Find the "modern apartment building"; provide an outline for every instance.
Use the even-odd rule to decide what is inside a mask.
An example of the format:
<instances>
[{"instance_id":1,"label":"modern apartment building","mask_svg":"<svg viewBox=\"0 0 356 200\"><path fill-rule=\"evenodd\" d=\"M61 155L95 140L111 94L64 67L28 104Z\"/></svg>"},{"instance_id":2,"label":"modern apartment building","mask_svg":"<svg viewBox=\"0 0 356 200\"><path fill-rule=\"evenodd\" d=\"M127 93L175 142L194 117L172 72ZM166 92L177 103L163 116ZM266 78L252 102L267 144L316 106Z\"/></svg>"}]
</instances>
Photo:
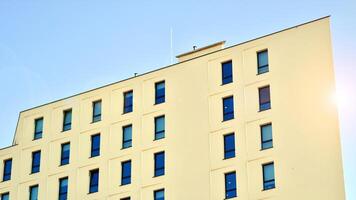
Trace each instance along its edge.
<instances>
[{"instance_id":1,"label":"modern apartment building","mask_svg":"<svg viewBox=\"0 0 356 200\"><path fill-rule=\"evenodd\" d=\"M330 97L335 89L329 17L322 18L223 49L224 41L177 56L179 63L24 111L20 113L13 144L0 150L0 190L1 200L66 200L164 200L260 200L264 199L279 200L345 200L337 110Z\"/></svg>"}]
</instances>

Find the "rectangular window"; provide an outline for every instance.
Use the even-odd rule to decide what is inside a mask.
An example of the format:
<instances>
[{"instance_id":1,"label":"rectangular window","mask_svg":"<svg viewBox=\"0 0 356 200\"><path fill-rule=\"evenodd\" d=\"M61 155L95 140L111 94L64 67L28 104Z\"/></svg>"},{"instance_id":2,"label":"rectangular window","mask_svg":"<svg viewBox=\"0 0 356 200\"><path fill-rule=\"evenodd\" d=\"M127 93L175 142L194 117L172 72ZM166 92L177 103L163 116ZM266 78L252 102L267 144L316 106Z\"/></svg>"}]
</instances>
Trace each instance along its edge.
<instances>
[{"instance_id":1,"label":"rectangular window","mask_svg":"<svg viewBox=\"0 0 356 200\"><path fill-rule=\"evenodd\" d=\"M161 139L165 137L165 116L163 115L164 116L155 117L155 140Z\"/></svg>"},{"instance_id":2,"label":"rectangular window","mask_svg":"<svg viewBox=\"0 0 356 200\"><path fill-rule=\"evenodd\" d=\"M90 173L90 180L89 189L89 193L93 193L98 192L99 182L99 169L94 169L96 170L91 170Z\"/></svg>"},{"instance_id":3,"label":"rectangular window","mask_svg":"<svg viewBox=\"0 0 356 200\"><path fill-rule=\"evenodd\" d=\"M38 194L39 186L37 185L32 185L34 186L30 186L29 191L30 189L30 193L29 197L31 197L28 199L33 200L38 200Z\"/></svg>"},{"instance_id":4,"label":"rectangular window","mask_svg":"<svg viewBox=\"0 0 356 200\"><path fill-rule=\"evenodd\" d=\"M69 164L70 156L70 143L65 143L61 145L61 160L60 165L65 165Z\"/></svg>"},{"instance_id":5,"label":"rectangular window","mask_svg":"<svg viewBox=\"0 0 356 200\"><path fill-rule=\"evenodd\" d=\"M64 178L59 179L59 195L58 200L67 200L68 188L68 177L64 177Z\"/></svg>"},{"instance_id":6,"label":"rectangular window","mask_svg":"<svg viewBox=\"0 0 356 200\"><path fill-rule=\"evenodd\" d=\"M95 157L100 155L100 134L95 134L97 135L92 135L91 138L91 157Z\"/></svg>"},{"instance_id":7,"label":"rectangular window","mask_svg":"<svg viewBox=\"0 0 356 200\"><path fill-rule=\"evenodd\" d=\"M131 147L132 147L132 125L127 125L122 128L123 132L123 136L122 147L124 149Z\"/></svg>"},{"instance_id":8,"label":"rectangular window","mask_svg":"<svg viewBox=\"0 0 356 200\"><path fill-rule=\"evenodd\" d=\"M266 87L259 88L259 107L260 111L262 111L267 110L271 108L270 93L270 87L268 86L264 86Z\"/></svg>"},{"instance_id":9,"label":"rectangular window","mask_svg":"<svg viewBox=\"0 0 356 200\"><path fill-rule=\"evenodd\" d=\"M1 194L1 200L9 200L10 199L9 196L10 196L8 192L6 193Z\"/></svg>"},{"instance_id":10,"label":"rectangular window","mask_svg":"<svg viewBox=\"0 0 356 200\"><path fill-rule=\"evenodd\" d=\"M41 151L34 151L36 152L32 152L32 166L31 173L38 173L40 170L41 155Z\"/></svg>"},{"instance_id":11,"label":"rectangular window","mask_svg":"<svg viewBox=\"0 0 356 200\"><path fill-rule=\"evenodd\" d=\"M165 102L165 81L160 81L162 82L155 83L155 104L165 103L163 102Z\"/></svg>"},{"instance_id":12,"label":"rectangular window","mask_svg":"<svg viewBox=\"0 0 356 200\"><path fill-rule=\"evenodd\" d=\"M124 95L124 113L129 113L133 111L133 91L127 91L129 92L125 92Z\"/></svg>"},{"instance_id":13,"label":"rectangular window","mask_svg":"<svg viewBox=\"0 0 356 200\"><path fill-rule=\"evenodd\" d=\"M222 64L222 85L223 85L233 82L233 76L232 61L228 61L223 63Z\"/></svg>"},{"instance_id":14,"label":"rectangular window","mask_svg":"<svg viewBox=\"0 0 356 200\"><path fill-rule=\"evenodd\" d=\"M93 111L92 122L94 123L100 121L101 121L101 113L102 101L100 100L98 101L93 102Z\"/></svg>"},{"instance_id":15,"label":"rectangular window","mask_svg":"<svg viewBox=\"0 0 356 200\"><path fill-rule=\"evenodd\" d=\"M272 124L264 124L266 125L261 125L260 129L261 133L261 148L262 150L266 149L271 148L273 147L272 130Z\"/></svg>"},{"instance_id":16,"label":"rectangular window","mask_svg":"<svg viewBox=\"0 0 356 200\"><path fill-rule=\"evenodd\" d=\"M42 138L43 128L43 118L39 118L35 120L35 127L34 136L34 140L36 140Z\"/></svg>"},{"instance_id":17,"label":"rectangular window","mask_svg":"<svg viewBox=\"0 0 356 200\"><path fill-rule=\"evenodd\" d=\"M71 130L72 120L72 110L66 110L65 112L64 110L63 116L64 114L63 121L63 131L66 131Z\"/></svg>"},{"instance_id":18,"label":"rectangular window","mask_svg":"<svg viewBox=\"0 0 356 200\"><path fill-rule=\"evenodd\" d=\"M164 189L162 189L154 191L154 200L164 200Z\"/></svg>"},{"instance_id":19,"label":"rectangular window","mask_svg":"<svg viewBox=\"0 0 356 200\"><path fill-rule=\"evenodd\" d=\"M228 97L224 98L223 99L223 121L225 121L229 120L234 119L234 109L233 96Z\"/></svg>"},{"instance_id":20,"label":"rectangular window","mask_svg":"<svg viewBox=\"0 0 356 200\"><path fill-rule=\"evenodd\" d=\"M236 177L236 172L225 173L225 197L226 199L233 198L237 196Z\"/></svg>"},{"instance_id":21,"label":"rectangular window","mask_svg":"<svg viewBox=\"0 0 356 200\"><path fill-rule=\"evenodd\" d=\"M224 158L227 159L235 157L235 135L234 133L230 133L232 134L224 135Z\"/></svg>"},{"instance_id":22,"label":"rectangular window","mask_svg":"<svg viewBox=\"0 0 356 200\"><path fill-rule=\"evenodd\" d=\"M160 153L155 153L154 156L154 166L155 164L154 171L154 175L155 177L164 175L165 173L165 153L163 152L158 152Z\"/></svg>"},{"instance_id":23,"label":"rectangular window","mask_svg":"<svg viewBox=\"0 0 356 200\"><path fill-rule=\"evenodd\" d=\"M257 52L258 68L258 74L260 74L265 73L269 71L269 67L268 54L268 50L264 50L264 51Z\"/></svg>"},{"instance_id":24,"label":"rectangular window","mask_svg":"<svg viewBox=\"0 0 356 200\"><path fill-rule=\"evenodd\" d=\"M263 171L263 189L266 190L272 189L275 188L275 179L274 166L274 162L262 165Z\"/></svg>"},{"instance_id":25,"label":"rectangular window","mask_svg":"<svg viewBox=\"0 0 356 200\"><path fill-rule=\"evenodd\" d=\"M122 198L119 200L130 200L130 197L124 197L126 198Z\"/></svg>"},{"instance_id":26,"label":"rectangular window","mask_svg":"<svg viewBox=\"0 0 356 200\"><path fill-rule=\"evenodd\" d=\"M122 168L121 179L121 185L126 185L131 183L131 160L127 161L121 163Z\"/></svg>"},{"instance_id":27,"label":"rectangular window","mask_svg":"<svg viewBox=\"0 0 356 200\"><path fill-rule=\"evenodd\" d=\"M4 161L3 177L3 181L6 181L11 180L12 164L12 159L8 159Z\"/></svg>"}]
</instances>

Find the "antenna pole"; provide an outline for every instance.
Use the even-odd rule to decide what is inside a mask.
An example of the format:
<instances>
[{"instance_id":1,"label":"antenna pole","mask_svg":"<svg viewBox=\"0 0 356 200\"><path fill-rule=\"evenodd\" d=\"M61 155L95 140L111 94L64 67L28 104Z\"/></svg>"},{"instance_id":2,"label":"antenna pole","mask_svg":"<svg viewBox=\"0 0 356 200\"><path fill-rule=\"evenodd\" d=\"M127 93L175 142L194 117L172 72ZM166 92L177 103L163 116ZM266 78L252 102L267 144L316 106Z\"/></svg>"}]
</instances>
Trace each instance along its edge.
<instances>
[{"instance_id":1,"label":"antenna pole","mask_svg":"<svg viewBox=\"0 0 356 200\"><path fill-rule=\"evenodd\" d=\"M171 56L170 60L170 64L173 64L173 29L171 26L170 31L170 58Z\"/></svg>"}]
</instances>

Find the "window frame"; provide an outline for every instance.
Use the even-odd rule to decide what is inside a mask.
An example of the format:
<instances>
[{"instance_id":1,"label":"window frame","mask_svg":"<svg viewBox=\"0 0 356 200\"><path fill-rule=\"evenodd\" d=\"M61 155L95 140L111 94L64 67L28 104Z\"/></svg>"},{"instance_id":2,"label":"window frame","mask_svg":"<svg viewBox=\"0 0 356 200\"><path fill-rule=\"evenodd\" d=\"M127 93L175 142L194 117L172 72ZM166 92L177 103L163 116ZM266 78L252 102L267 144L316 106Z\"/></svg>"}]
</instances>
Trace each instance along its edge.
<instances>
[{"instance_id":1,"label":"window frame","mask_svg":"<svg viewBox=\"0 0 356 200\"><path fill-rule=\"evenodd\" d=\"M163 200L164 200L165 196L165 189L163 188L155 190L154 190L153 194L154 196L154 200L162 200L162 199L158 199L157 196L158 193L162 192L163 193Z\"/></svg>"},{"instance_id":2,"label":"window frame","mask_svg":"<svg viewBox=\"0 0 356 200\"><path fill-rule=\"evenodd\" d=\"M12 180L11 179L12 173L12 165L13 159L11 158L7 158L9 159L5 159L3 162L3 176L2 180L3 182L8 181ZM10 165L10 167L8 168L10 168L8 172L7 169L8 169L7 166ZM10 164L7 163L11 162L10 163Z\"/></svg>"},{"instance_id":3,"label":"window frame","mask_svg":"<svg viewBox=\"0 0 356 200\"><path fill-rule=\"evenodd\" d=\"M273 161L271 162L270 162L262 164L262 170L263 174L262 172L263 184L263 191L274 189L276 188L275 179L275 170L274 161ZM271 165L272 165L273 173L273 179L265 180L265 167ZM269 183L272 182L273 184L273 186L272 187L268 187L267 184Z\"/></svg>"},{"instance_id":4,"label":"window frame","mask_svg":"<svg viewBox=\"0 0 356 200\"><path fill-rule=\"evenodd\" d=\"M165 128L166 130L165 126L166 122L165 124L165 115L160 115L155 117L154 118L154 130L155 128L154 136L154 140L158 140L166 138L165 137ZM163 117L163 130L158 130L157 124L158 126L158 120L162 119Z\"/></svg>"},{"instance_id":5,"label":"window frame","mask_svg":"<svg viewBox=\"0 0 356 200\"><path fill-rule=\"evenodd\" d=\"M62 128L62 132L68 131L72 129L72 109L70 108L71 109L64 110L63 113L63 121ZM66 118L68 113L70 113L70 122L66 122Z\"/></svg>"},{"instance_id":6,"label":"window frame","mask_svg":"<svg viewBox=\"0 0 356 200\"><path fill-rule=\"evenodd\" d=\"M162 151L154 153L154 177L164 176L165 174L165 151ZM163 160L162 161L158 160L159 156L162 156ZM160 162L163 162L162 166L159 166Z\"/></svg>"},{"instance_id":7,"label":"window frame","mask_svg":"<svg viewBox=\"0 0 356 200\"><path fill-rule=\"evenodd\" d=\"M29 200L33 200L32 197L32 193L35 187L36 189L37 187L37 194L35 198L35 200L38 200L39 186L38 184L34 185L31 185L29 188Z\"/></svg>"},{"instance_id":8,"label":"window frame","mask_svg":"<svg viewBox=\"0 0 356 200\"><path fill-rule=\"evenodd\" d=\"M236 171L229 171L231 172L227 172L224 174L225 188L225 199L229 199L234 198L238 196L237 185L237 176ZM234 175L234 182L235 188L228 188L229 184L228 186L228 176L230 175ZM236 196L228 196L229 194L229 192L234 192L234 195Z\"/></svg>"},{"instance_id":9,"label":"window frame","mask_svg":"<svg viewBox=\"0 0 356 200\"><path fill-rule=\"evenodd\" d=\"M31 170L31 174L39 173L40 172L41 162L41 150L36 150L38 151L33 151L32 154L32 159ZM39 159L38 163L35 163L35 155L37 154L39 155Z\"/></svg>"},{"instance_id":10,"label":"window frame","mask_svg":"<svg viewBox=\"0 0 356 200\"><path fill-rule=\"evenodd\" d=\"M100 156L101 144L101 135L102 134L99 133L91 135L91 142L90 157L91 158ZM94 138L97 137L99 138L99 143L98 147L94 147ZM96 152L98 153L95 153Z\"/></svg>"},{"instance_id":11,"label":"window frame","mask_svg":"<svg viewBox=\"0 0 356 200\"><path fill-rule=\"evenodd\" d=\"M122 127L122 149L127 149L132 147L132 140L133 142L132 138L133 134L132 135L133 129L133 125L131 124L129 124ZM125 139L125 131L127 128L131 128L131 139ZM124 145L127 144L128 144L128 146Z\"/></svg>"},{"instance_id":12,"label":"window frame","mask_svg":"<svg viewBox=\"0 0 356 200\"><path fill-rule=\"evenodd\" d=\"M10 192L5 192L0 194L1 200L10 200ZM5 195L7 198L8 199L4 199Z\"/></svg>"},{"instance_id":13,"label":"window frame","mask_svg":"<svg viewBox=\"0 0 356 200\"><path fill-rule=\"evenodd\" d=\"M123 100L123 114L125 114L133 112L133 101L134 95L133 90L129 90L123 93L124 102ZM129 97L126 96L129 94L131 93L131 102L130 104L127 102Z\"/></svg>"},{"instance_id":14,"label":"window frame","mask_svg":"<svg viewBox=\"0 0 356 200\"><path fill-rule=\"evenodd\" d=\"M68 165L70 162L70 142L65 142L67 143L62 143L61 146L61 155L60 162L60 166ZM65 145L69 145L68 156L64 156L65 151L64 150L64 146L67 146Z\"/></svg>"},{"instance_id":15,"label":"window frame","mask_svg":"<svg viewBox=\"0 0 356 200\"><path fill-rule=\"evenodd\" d=\"M98 99L100 100L96 100L92 102L92 123L100 122L102 119L102 99ZM99 113L96 113L96 106L99 105L100 103L100 109Z\"/></svg>"},{"instance_id":16,"label":"window frame","mask_svg":"<svg viewBox=\"0 0 356 200\"><path fill-rule=\"evenodd\" d=\"M100 172L98 167L97 169L93 169L89 171L89 194L96 193L99 191L99 186ZM96 180L93 178L94 174L94 173L97 173L97 183L96 183L91 182Z\"/></svg>"},{"instance_id":17,"label":"window frame","mask_svg":"<svg viewBox=\"0 0 356 200\"><path fill-rule=\"evenodd\" d=\"M269 53L268 49L264 49L256 52L257 58L257 75L264 74L264 73L268 73L269 71ZM265 65L260 65L260 58L259 56L264 53L267 53L267 64ZM264 70L265 69L267 70Z\"/></svg>"},{"instance_id":18,"label":"window frame","mask_svg":"<svg viewBox=\"0 0 356 200\"><path fill-rule=\"evenodd\" d=\"M44 121L44 117L38 117L40 118L36 118L34 121L34 133L33 140L38 140L42 138L43 136ZM40 131L37 131L37 126L38 126L37 122L38 122L41 121L42 123L42 127Z\"/></svg>"},{"instance_id":19,"label":"window frame","mask_svg":"<svg viewBox=\"0 0 356 200\"><path fill-rule=\"evenodd\" d=\"M221 83L222 85L226 85L232 83L233 83L233 64L232 60L228 60L221 63L221 78L222 82ZM225 72L226 68L225 70L224 65L229 64L227 63L231 63L231 75L226 76L224 72ZM228 79L232 78L231 79L231 80Z\"/></svg>"},{"instance_id":20,"label":"window frame","mask_svg":"<svg viewBox=\"0 0 356 200\"><path fill-rule=\"evenodd\" d=\"M131 160L128 160L121 162L121 186L127 185L131 184L132 168L132 162ZM127 175L125 175L125 170L124 172L125 166L125 165L129 165L129 174Z\"/></svg>"},{"instance_id":21,"label":"window frame","mask_svg":"<svg viewBox=\"0 0 356 200\"><path fill-rule=\"evenodd\" d=\"M161 80L163 81L156 82L155 85L155 105L162 104L160 103L165 103L166 90L165 89L165 80ZM158 86L161 84L163 84L163 95L159 95L159 94L158 90L159 92Z\"/></svg>"},{"instance_id":22,"label":"window frame","mask_svg":"<svg viewBox=\"0 0 356 200\"><path fill-rule=\"evenodd\" d=\"M236 148L235 137L235 133L233 132L231 133L230 133L223 135L224 145L224 160L236 157ZM228 149L227 146L226 140L229 136L230 138L232 135L233 141L233 145L234 143L233 149ZM232 152L233 152L233 156L227 156L228 153Z\"/></svg>"},{"instance_id":23,"label":"window frame","mask_svg":"<svg viewBox=\"0 0 356 200\"><path fill-rule=\"evenodd\" d=\"M259 112L264 112L262 111L270 110L271 108L271 94L270 85L266 85L258 88L259 104ZM267 102L262 102L262 98L261 100L262 95L262 93L261 95L263 89L265 89L268 88L268 96L269 101ZM267 107L264 107L265 106Z\"/></svg>"},{"instance_id":24,"label":"window frame","mask_svg":"<svg viewBox=\"0 0 356 200\"><path fill-rule=\"evenodd\" d=\"M63 200L67 200L68 196L68 190L69 178L67 177L63 177L59 179L59 187L58 196L58 200ZM62 181L63 181L66 180L67 182L66 188L64 192L62 190ZM64 199L63 198L62 199L63 195L65 195Z\"/></svg>"},{"instance_id":25,"label":"window frame","mask_svg":"<svg viewBox=\"0 0 356 200\"><path fill-rule=\"evenodd\" d=\"M267 122L269 123L262 124L260 125L260 129L261 145L261 150L266 150L272 148L273 148L273 135L272 124L271 122ZM263 127L267 127L265 126L271 126L272 138L272 139L271 139L264 141L263 136L264 132L263 131ZM268 143L271 142L271 146L267 147L264 147L264 144Z\"/></svg>"},{"instance_id":26,"label":"window frame","mask_svg":"<svg viewBox=\"0 0 356 200\"><path fill-rule=\"evenodd\" d=\"M235 118L234 101L234 96L232 95L228 96L222 98L223 118L223 122L227 121L232 120ZM225 105L226 101L231 99L232 105L231 103L232 107L232 111L226 112L225 111L225 107L228 107L226 106Z\"/></svg>"}]
</instances>

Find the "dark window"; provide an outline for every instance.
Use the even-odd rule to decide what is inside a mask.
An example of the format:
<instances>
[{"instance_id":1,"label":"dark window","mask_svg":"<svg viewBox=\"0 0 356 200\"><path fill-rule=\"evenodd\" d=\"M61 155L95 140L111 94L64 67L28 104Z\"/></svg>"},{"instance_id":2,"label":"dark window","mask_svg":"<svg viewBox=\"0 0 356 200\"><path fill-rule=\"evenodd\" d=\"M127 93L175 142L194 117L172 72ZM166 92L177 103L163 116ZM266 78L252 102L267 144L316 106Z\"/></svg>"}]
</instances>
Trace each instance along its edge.
<instances>
[{"instance_id":1,"label":"dark window","mask_svg":"<svg viewBox=\"0 0 356 200\"><path fill-rule=\"evenodd\" d=\"M122 198L119 200L130 200L130 197L124 197L126 198Z\"/></svg>"},{"instance_id":2,"label":"dark window","mask_svg":"<svg viewBox=\"0 0 356 200\"><path fill-rule=\"evenodd\" d=\"M226 159L235 157L235 135L234 133L230 133L232 134L224 135L224 158Z\"/></svg>"},{"instance_id":3,"label":"dark window","mask_svg":"<svg viewBox=\"0 0 356 200\"><path fill-rule=\"evenodd\" d=\"M261 147L262 151L264 149L272 148L273 147L272 130L272 124L265 124L267 125L262 125L261 128Z\"/></svg>"},{"instance_id":4,"label":"dark window","mask_svg":"<svg viewBox=\"0 0 356 200\"><path fill-rule=\"evenodd\" d=\"M155 104L165 103L163 102L165 102L165 81L160 81L162 82L155 83Z\"/></svg>"},{"instance_id":5,"label":"dark window","mask_svg":"<svg viewBox=\"0 0 356 200\"><path fill-rule=\"evenodd\" d=\"M164 175L165 173L165 153L163 152L158 152L160 153L155 153L154 156L155 166L154 175L155 177Z\"/></svg>"},{"instance_id":6,"label":"dark window","mask_svg":"<svg viewBox=\"0 0 356 200\"><path fill-rule=\"evenodd\" d=\"M275 180L274 167L274 163L267 163L269 164L265 164L262 166L263 170L263 189L266 190L272 189L275 188Z\"/></svg>"},{"instance_id":7,"label":"dark window","mask_svg":"<svg viewBox=\"0 0 356 200\"><path fill-rule=\"evenodd\" d=\"M223 121L225 121L229 120L234 119L234 109L233 96L228 97L224 98L223 99Z\"/></svg>"},{"instance_id":8,"label":"dark window","mask_svg":"<svg viewBox=\"0 0 356 200\"><path fill-rule=\"evenodd\" d=\"M100 155L100 134L95 134L97 135L92 135L91 138L91 157L95 157Z\"/></svg>"},{"instance_id":9,"label":"dark window","mask_svg":"<svg viewBox=\"0 0 356 200\"><path fill-rule=\"evenodd\" d=\"M233 76L232 61L229 61L222 63L222 83L223 85L226 84L233 82Z\"/></svg>"},{"instance_id":10,"label":"dark window","mask_svg":"<svg viewBox=\"0 0 356 200\"><path fill-rule=\"evenodd\" d=\"M155 117L155 140L161 139L165 137L165 116L163 115L164 116Z\"/></svg>"},{"instance_id":11,"label":"dark window","mask_svg":"<svg viewBox=\"0 0 356 200\"><path fill-rule=\"evenodd\" d=\"M271 108L270 93L270 87L268 86L264 86L266 87L259 88L259 107L260 111L262 111L267 110Z\"/></svg>"},{"instance_id":12,"label":"dark window","mask_svg":"<svg viewBox=\"0 0 356 200\"><path fill-rule=\"evenodd\" d=\"M232 198L237 196L236 181L236 172L225 173L225 198L227 199Z\"/></svg>"},{"instance_id":13,"label":"dark window","mask_svg":"<svg viewBox=\"0 0 356 200\"><path fill-rule=\"evenodd\" d=\"M37 185L33 185L35 186L30 186L29 191L30 189L30 193L29 197L31 197L28 199L33 200L38 200L38 194L39 186Z\"/></svg>"},{"instance_id":14,"label":"dark window","mask_svg":"<svg viewBox=\"0 0 356 200\"><path fill-rule=\"evenodd\" d=\"M58 200L67 200L68 186L68 177L63 178L59 179L59 196Z\"/></svg>"},{"instance_id":15,"label":"dark window","mask_svg":"<svg viewBox=\"0 0 356 200\"><path fill-rule=\"evenodd\" d=\"M132 125L127 125L122 128L123 132L123 140L122 147L123 149L128 148L132 146Z\"/></svg>"},{"instance_id":16,"label":"dark window","mask_svg":"<svg viewBox=\"0 0 356 200\"><path fill-rule=\"evenodd\" d=\"M66 131L71 130L72 120L72 110L66 110L65 112L64 110L63 126L63 131Z\"/></svg>"},{"instance_id":17,"label":"dark window","mask_svg":"<svg viewBox=\"0 0 356 200\"><path fill-rule=\"evenodd\" d=\"M41 155L41 151L34 151L36 152L32 152L32 166L31 173L38 173L40 170Z\"/></svg>"},{"instance_id":18,"label":"dark window","mask_svg":"<svg viewBox=\"0 0 356 200\"><path fill-rule=\"evenodd\" d=\"M93 124L95 122L101 121L101 113L102 101L100 100L98 101L93 102L93 113L92 120Z\"/></svg>"},{"instance_id":19,"label":"dark window","mask_svg":"<svg viewBox=\"0 0 356 200\"><path fill-rule=\"evenodd\" d=\"M128 113L133 111L133 91L127 91L129 92L125 92L124 95L124 113Z\"/></svg>"},{"instance_id":20,"label":"dark window","mask_svg":"<svg viewBox=\"0 0 356 200\"><path fill-rule=\"evenodd\" d=\"M36 119L35 122L35 129L34 136L34 140L42 138L43 128L43 118L38 118L40 119Z\"/></svg>"},{"instance_id":21,"label":"dark window","mask_svg":"<svg viewBox=\"0 0 356 200\"><path fill-rule=\"evenodd\" d=\"M266 50L262 51L257 53L258 67L258 74L260 74L265 73L269 71L268 52L268 51Z\"/></svg>"},{"instance_id":22,"label":"dark window","mask_svg":"<svg viewBox=\"0 0 356 200\"><path fill-rule=\"evenodd\" d=\"M69 164L70 156L70 143L64 143L66 144L62 144L61 147L61 163L59 164L64 165Z\"/></svg>"},{"instance_id":23,"label":"dark window","mask_svg":"<svg viewBox=\"0 0 356 200\"><path fill-rule=\"evenodd\" d=\"M99 169L94 169L96 170L91 170L90 173L90 180L89 189L89 193L93 193L98 192L99 182Z\"/></svg>"},{"instance_id":24,"label":"dark window","mask_svg":"<svg viewBox=\"0 0 356 200\"><path fill-rule=\"evenodd\" d=\"M9 196L10 196L8 192L6 193L1 194L1 200L9 200L10 199Z\"/></svg>"},{"instance_id":25,"label":"dark window","mask_svg":"<svg viewBox=\"0 0 356 200\"><path fill-rule=\"evenodd\" d=\"M164 200L164 189L162 189L154 191L154 200Z\"/></svg>"},{"instance_id":26,"label":"dark window","mask_svg":"<svg viewBox=\"0 0 356 200\"><path fill-rule=\"evenodd\" d=\"M126 185L131 183L131 160L127 161L121 163L122 168L121 179L121 185Z\"/></svg>"},{"instance_id":27,"label":"dark window","mask_svg":"<svg viewBox=\"0 0 356 200\"><path fill-rule=\"evenodd\" d=\"M11 180L12 163L12 159L8 159L4 161L3 179L3 181L6 181Z\"/></svg>"}]
</instances>

